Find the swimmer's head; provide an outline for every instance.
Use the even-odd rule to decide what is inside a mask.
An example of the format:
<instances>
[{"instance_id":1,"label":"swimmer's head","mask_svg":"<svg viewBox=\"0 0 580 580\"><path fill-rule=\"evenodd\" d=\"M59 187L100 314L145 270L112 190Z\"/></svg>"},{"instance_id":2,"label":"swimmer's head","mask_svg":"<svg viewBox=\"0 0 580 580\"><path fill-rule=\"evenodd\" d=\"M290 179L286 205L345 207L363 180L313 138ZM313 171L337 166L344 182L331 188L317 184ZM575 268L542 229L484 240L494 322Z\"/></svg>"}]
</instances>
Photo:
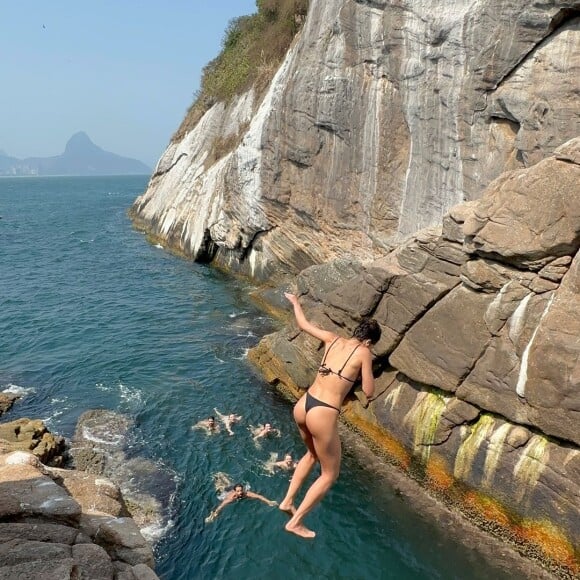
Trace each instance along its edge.
<instances>
[{"instance_id":1,"label":"swimmer's head","mask_svg":"<svg viewBox=\"0 0 580 580\"><path fill-rule=\"evenodd\" d=\"M284 461L286 465L291 466L293 462L293 460L291 454L286 454L284 458Z\"/></svg>"},{"instance_id":2,"label":"swimmer's head","mask_svg":"<svg viewBox=\"0 0 580 580\"><path fill-rule=\"evenodd\" d=\"M208 419L208 423L210 427L215 425L215 420L214 416L210 416Z\"/></svg>"},{"instance_id":3,"label":"swimmer's head","mask_svg":"<svg viewBox=\"0 0 580 580\"><path fill-rule=\"evenodd\" d=\"M236 415L234 414L230 414L229 416L229 420L232 422L236 420Z\"/></svg>"},{"instance_id":4,"label":"swimmer's head","mask_svg":"<svg viewBox=\"0 0 580 580\"><path fill-rule=\"evenodd\" d=\"M233 489L235 498L240 498L244 496L244 487L242 484L238 483L239 484L235 484Z\"/></svg>"},{"instance_id":5,"label":"swimmer's head","mask_svg":"<svg viewBox=\"0 0 580 580\"><path fill-rule=\"evenodd\" d=\"M269 431L273 428L272 427L270 423L265 423L264 428L264 430Z\"/></svg>"},{"instance_id":6,"label":"swimmer's head","mask_svg":"<svg viewBox=\"0 0 580 580\"><path fill-rule=\"evenodd\" d=\"M355 329L352 336L362 342L368 341L372 344L376 344L379 340L381 336L381 329L377 321L374 319L367 318L362 320Z\"/></svg>"}]
</instances>

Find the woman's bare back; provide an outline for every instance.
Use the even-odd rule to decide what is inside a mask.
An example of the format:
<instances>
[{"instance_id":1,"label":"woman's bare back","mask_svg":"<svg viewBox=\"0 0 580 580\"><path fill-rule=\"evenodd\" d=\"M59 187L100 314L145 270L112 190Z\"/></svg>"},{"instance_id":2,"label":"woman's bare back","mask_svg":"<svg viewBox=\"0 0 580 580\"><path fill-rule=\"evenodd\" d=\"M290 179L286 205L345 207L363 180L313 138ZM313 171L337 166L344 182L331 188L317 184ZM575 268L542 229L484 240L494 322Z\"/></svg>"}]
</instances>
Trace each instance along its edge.
<instances>
[{"instance_id":1,"label":"woman's bare back","mask_svg":"<svg viewBox=\"0 0 580 580\"><path fill-rule=\"evenodd\" d=\"M325 348L325 353L315 379L309 390L312 396L339 409L343 400L352 387L360 373L364 351L368 351L368 348L356 339L348 339L336 337L333 341L326 343Z\"/></svg>"}]
</instances>

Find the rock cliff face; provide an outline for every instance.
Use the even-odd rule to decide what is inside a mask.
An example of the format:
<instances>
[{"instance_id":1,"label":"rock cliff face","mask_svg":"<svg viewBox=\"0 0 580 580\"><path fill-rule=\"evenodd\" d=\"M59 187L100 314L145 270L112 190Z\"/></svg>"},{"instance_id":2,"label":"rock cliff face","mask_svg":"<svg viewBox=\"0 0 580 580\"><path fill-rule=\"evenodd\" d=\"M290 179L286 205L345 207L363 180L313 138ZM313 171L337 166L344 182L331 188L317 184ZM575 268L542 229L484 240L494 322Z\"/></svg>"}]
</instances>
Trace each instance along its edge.
<instances>
[{"instance_id":1,"label":"rock cliff face","mask_svg":"<svg viewBox=\"0 0 580 580\"><path fill-rule=\"evenodd\" d=\"M384 255L396 240L425 227L438 224L449 208L462 201L478 198L488 184L506 170L528 167L580 132L577 79L580 75L580 2L576 0L544 0L536 2L488 0L406 0L388 1L312 0L305 25L260 103L251 90L229 104L217 103L181 141L171 143L159 162L145 194L137 200L132 211L136 222L175 248L200 260L214 260L264 280L347 254L366 260ZM215 152L227 142L240 143L216 161Z\"/></svg>"},{"instance_id":2,"label":"rock cliff face","mask_svg":"<svg viewBox=\"0 0 580 580\"><path fill-rule=\"evenodd\" d=\"M360 394L348 405L344 416L428 485L509 532L516 541L528 540L574 573L578 573L580 450L579 346L580 322L580 211L578 191L580 180L580 1L420 0L311 0L307 21L262 100L252 90L228 104L216 103L187 135L167 148L145 192L131 208L135 222L159 240L194 259L213 262L274 284L298 273L298 288L309 317L344 334L362 316L371 314L380 321L384 335L376 350L379 397L369 405ZM319 358L318 345L291 328L266 338L251 355L270 380L297 397L310 383Z\"/></svg>"},{"instance_id":3,"label":"rock cliff face","mask_svg":"<svg viewBox=\"0 0 580 580\"><path fill-rule=\"evenodd\" d=\"M525 170L516 170L493 181L481 199L453 207L440 228L423 229L384 258L363 266L340 261L312 267L298 275L298 291L309 318L342 334L354 327L360 315L373 315L384 330L376 349L377 397L369 404L358 391L343 415L425 483L498 524L514 536L539 545L546 555L578 573L580 472L580 240L580 137L557 149L554 155ZM251 355L270 381L297 396L308 387L320 359L319 344L292 328L264 338Z\"/></svg>"}]
</instances>

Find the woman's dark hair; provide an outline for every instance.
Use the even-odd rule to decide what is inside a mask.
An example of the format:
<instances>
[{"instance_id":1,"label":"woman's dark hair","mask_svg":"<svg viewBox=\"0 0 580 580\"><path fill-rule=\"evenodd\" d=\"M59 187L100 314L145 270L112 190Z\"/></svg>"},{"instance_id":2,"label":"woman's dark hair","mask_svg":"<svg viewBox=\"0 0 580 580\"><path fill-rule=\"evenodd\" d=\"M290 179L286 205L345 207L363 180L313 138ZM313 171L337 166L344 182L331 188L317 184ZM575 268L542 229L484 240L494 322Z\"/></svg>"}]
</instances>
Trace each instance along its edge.
<instances>
[{"instance_id":1,"label":"woman's dark hair","mask_svg":"<svg viewBox=\"0 0 580 580\"><path fill-rule=\"evenodd\" d=\"M353 333L353 337L361 341L370 340L373 345L378 342L381 336L381 329L378 323L375 319L368 318L362 320L355 329Z\"/></svg>"}]
</instances>

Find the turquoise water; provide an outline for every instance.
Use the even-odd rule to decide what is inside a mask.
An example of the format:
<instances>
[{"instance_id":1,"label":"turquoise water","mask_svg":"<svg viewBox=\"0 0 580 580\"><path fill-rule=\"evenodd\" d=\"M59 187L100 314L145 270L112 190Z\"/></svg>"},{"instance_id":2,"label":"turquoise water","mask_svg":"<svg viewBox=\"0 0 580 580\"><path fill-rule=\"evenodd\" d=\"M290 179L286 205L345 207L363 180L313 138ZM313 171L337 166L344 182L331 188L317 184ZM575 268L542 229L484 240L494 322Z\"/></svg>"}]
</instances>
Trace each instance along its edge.
<instances>
[{"instance_id":1,"label":"turquoise water","mask_svg":"<svg viewBox=\"0 0 580 580\"><path fill-rule=\"evenodd\" d=\"M216 522L205 524L203 519L218 503L211 475L222 471L269 498L281 500L289 479L286 473L268 474L263 465L274 453L301 453L302 447L291 419L291 406L256 374L246 360L246 351L275 326L251 304L250 287L211 269L173 256L153 245L132 228L125 211L146 186L146 177L105 178L28 178L0 180L0 390L18 389L25 395L5 419L26 416L44 418L52 430L70 438L80 413L97 407L126 413L136 420L127 454L149 457L164 475L150 485L164 505L164 525L155 547L158 574L164 579L263 578L433 579L501 577L475 554L447 538L447 533L408 507L378 476L364 468L346 447L340 480L307 522L319 534L313 542L284 533L285 516L275 508L250 500L226 507ZM190 427L216 408L244 416L232 438L224 433L211 436ZM281 430L281 436L255 447L247 427L268 421Z\"/></svg>"}]
</instances>

